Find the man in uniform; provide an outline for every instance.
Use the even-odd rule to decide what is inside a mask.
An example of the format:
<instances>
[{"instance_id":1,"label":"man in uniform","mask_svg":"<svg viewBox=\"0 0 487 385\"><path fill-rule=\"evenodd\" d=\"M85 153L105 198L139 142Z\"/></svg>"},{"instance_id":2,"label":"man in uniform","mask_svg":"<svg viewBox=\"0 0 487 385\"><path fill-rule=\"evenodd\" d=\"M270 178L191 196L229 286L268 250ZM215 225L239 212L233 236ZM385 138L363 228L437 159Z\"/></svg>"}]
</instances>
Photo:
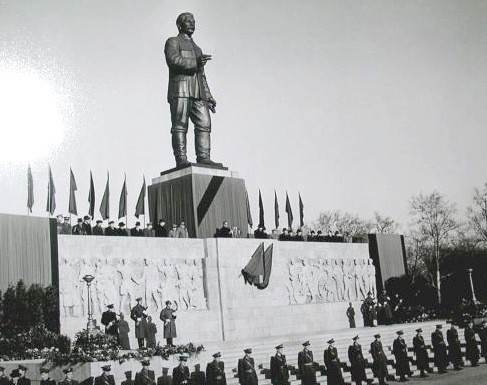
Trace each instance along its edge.
<instances>
[{"instance_id":1,"label":"man in uniform","mask_svg":"<svg viewBox=\"0 0 487 385\"><path fill-rule=\"evenodd\" d=\"M349 346L348 351L348 356L351 366L351 378L357 385L361 385L363 381L367 381L366 373L365 370L366 366L366 362L363 356L361 345L358 343L359 337L358 335L353 338L353 344Z\"/></svg>"},{"instance_id":2,"label":"man in uniform","mask_svg":"<svg viewBox=\"0 0 487 385\"><path fill-rule=\"evenodd\" d=\"M429 376L424 371L430 372L428 357L428 354L425 342L423 336L421 335L422 331L422 328L418 328L416 331L416 335L413 339L413 347L416 357L416 363L417 367L420 371L420 377L424 378Z\"/></svg>"},{"instance_id":3,"label":"man in uniform","mask_svg":"<svg viewBox=\"0 0 487 385\"><path fill-rule=\"evenodd\" d=\"M408 358L407 353L407 345L403 337L404 331L400 330L396 332L397 336L393 343L393 348L392 353L394 354L396 362L395 366L396 370L396 374L400 377L400 382L410 381L406 377L406 375L410 376L411 372Z\"/></svg>"},{"instance_id":4,"label":"man in uniform","mask_svg":"<svg viewBox=\"0 0 487 385\"><path fill-rule=\"evenodd\" d=\"M101 225L104 222L101 220L97 220L95 225L92 230L94 236L95 235L104 235L104 233L103 229Z\"/></svg>"},{"instance_id":5,"label":"man in uniform","mask_svg":"<svg viewBox=\"0 0 487 385\"><path fill-rule=\"evenodd\" d=\"M155 237L155 231L152 226L152 222L151 224L150 222L146 224L146 228L144 230L144 236L147 237Z\"/></svg>"},{"instance_id":6,"label":"man in uniform","mask_svg":"<svg viewBox=\"0 0 487 385\"><path fill-rule=\"evenodd\" d=\"M465 358L471 362L471 366L475 367L480 365L478 363L480 358L480 354L474 330L473 329L473 324L472 320L469 320L464 330L464 336L466 344L466 351Z\"/></svg>"},{"instance_id":7,"label":"man in uniform","mask_svg":"<svg viewBox=\"0 0 487 385\"><path fill-rule=\"evenodd\" d=\"M192 13L182 13L177 18L176 22L179 32L178 36L169 38L166 42L164 51L169 72L168 100L170 107L172 126L171 130L172 136L172 145L177 167L188 165L186 150L186 136L188 129L189 118L194 125L197 162L205 165L216 166L222 166L210 160L210 143L211 121L209 111L215 112L216 103L210 92L204 71L204 67L211 58L211 55L205 55L192 39L195 28L195 21Z\"/></svg>"},{"instance_id":8,"label":"man in uniform","mask_svg":"<svg viewBox=\"0 0 487 385\"><path fill-rule=\"evenodd\" d=\"M135 335L137 339L139 348L144 348L144 340L146 337L147 320L146 322L147 315L146 312L146 307L141 305L142 300L141 296L136 299L137 303L131 310L131 316L130 314L131 319L135 321Z\"/></svg>"},{"instance_id":9,"label":"man in uniform","mask_svg":"<svg viewBox=\"0 0 487 385\"><path fill-rule=\"evenodd\" d=\"M455 370L461 370L464 365L463 358L462 360L461 344L459 339L458 332L453 321L451 323L451 328L447 330L447 338L448 346L449 360L453 365Z\"/></svg>"},{"instance_id":10,"label":"man in uniform","mask_svg":"<svg viewBox=\"0 0 487 385\"><path fill-rule=\"evenodd\" d=\"M10 385L10 381L9 377L5 374L5 367L1 366L0 367L0 385Z\"/></svg>"},{"instance_id":11,"label":"man in uniform","mask_svg":"<svg viewBox=\"0 0 487 385\"><path fill-rule=\"evenodd\" d=\"M254 359L250 356L252 352L252 348L248 348L244 350L245 356L238 360L238 376L240 385L258 385L258 380L257 375L255 369L255 364Z\"/></svg>"},{"instance_id":12,"label":"man in uniform","mask_svg":"<svg viewBox=\"0 0 487 385\"><path fill-rule=\"evenodd\" d=\"M371 292L367 292L367 297L363 302L360 309L363 315L364 322L364 326L374 326L374 316L375 304Z\"/></svg>"},{"instance_id":13,"label":"man in uniform","mask_svg":"<svg viewBox=\"0 0 487 385\"><path fill-rule=\"evenodd\" d=\"M446 345L444 339L441 329L442 329L442 325L438 324L435 331L431 334L431 338L434 355L434 362L437 367L440 374L447 372L447 368L449 361L448 361Z\"/></svg>"},{"instance_id":14,"label":"man in uniform","mask_svg":"<svg viewBox=\"0 0 487 385\"><path fill-rule=\"evenodd\" d=\"M155 236L156 237L167 237L168 235L168 231L165 225L165 221L162 219L160 219L158 224L154 226Z\"/></svg>"},{"instance_id":15,"label":"man in uniform","mask_svg":"<svg viewBox=\"0 0 487 385\"><path fill-rule=\"evenodd\" d=\"M83 226L83 232L87 235L92 235L91 218L89 215L85 215L83 219L82 228Z\"/></svg>"},{"instance_id":16,"label":"man in uniform","mask_svg":"<svg viewBox=\"0 0 487 385\"><path fill-rule=\"evenodd\" d=\"M163 367L162 370L162 376L158 377L157 381L157 385L172 385L172 376L168 375L169 368L165 367Z\"/></svg>"},{"instance_id":17,"label":"man in uniform","mask_svg":"<svg viewBox=\"0 0 487 385\"><path fill-rule=\"evenodd\" d=\"M19 377L17 383L17 385L31 385L31 380L26 377L27 367L26 367L22 365L18 365L18 369Z\"/></svg>"},{"instance_id":18,"label":"man in uniform","mask_svg":"<svg viewBox=\"0 0 487 385\"><path fill-rule=\"evenodd\" d=\"M271 381L272 385L290 385L289 378L289 370L287 366L286 357L283 353L282 355L283 345L281 344L275 347L276 353L273 357L272 355L270 361Z\"/></svg>"},{"instance_id":19,"label":"man in uniform","mask_svg":"<svg viewBox=\"0 0 487 385\"><path fill-rule=\"evenodd\" d=\"M71 367L63 369L63 373L65 374L65 379L58 384L60 385L78 385L78 381L74 380L73 381L72 375L73 377L73 369Z\"/></svg>"},{"instance_id":20,"label":"man in uniform","mask_svg":"<svg viewBox=\"0 0 487 385\"><path fill-rule=\"evenodd\" d=\"M143 237L144 235L144 231L140 228L141 224L140 221L138 221L135 223L135 227L130 230L130 236L139 237Z\"/></svg>"},{"instance_id":21,"label":"man in uniform","mask_svg":"<svg viewBox=\"0 0 487 385\"><path fill-rule=\"evenodd\" d=\"M72 230L72 234L75 235L86 235L85 230L84 232L83 220L82 218L78 218L77 220L77 224L73 226Z\"/></svg>"},{"instance_id":22,"label":"man in uniform","mask_svg":"<svg viewBox=\"0 0 487 385\"><path fill-rule=\"evenodd\" d=\"M350 328L354 328L356 327L355 320L355 311L353 307L352 302L349 302L349 306L347 309L346 313L349 323Z\"/></svg>"},{"instance_id":23,"label":"man in uniform","mask_svg":"<svg viewBox=\"0 0 487 385\"><path fill-rule=\"evenodd\" d=\"M153 371L149 369L150 363L150 359L146 358L141 361L142 366L142 370L141 371L136 373L135 379L134 381L134 385L154 385L156 384L154 371Z\"/></svg>"},{"instance_id":24,"label":"man in uniform","mask_svg":"<svg viewBox=\"0 0 487 385\"><path fill-rule=\"evenodd\" d=\"M70 218L71 217L67 216L65 218L64 216L64 221L62 225L61 226L60 234L72 234L72 231L70 223Z\"/></svg>"},{"instance_id":25,"label":"man in uniform","mask_svg":"<svg viewBox=\"0 0 487 385\"><path fill-rule=\"evenodd\" d=\"M481 355L485 360L487 364L487 321L484 320L481 325L481 327L478 334L480 339L481 345Z\"/></svg>"},{"instance_id":26,"label":"man in uniform","mask_svg":"<svg viewBox=\"0 0 487 385\"><path fill-rule=\"evenodd\" d=\"M222 353L218 352L213 355L214 360L207 364L206 371L206 377L207 385L225 385L227 384L225 372L224 367L224 362L221 361L221 354Z\"/></svg>"},{"instance_id":27,"label":"man in uniform","mask_svg":"<svg viewBox=\"0 0 487 385\"><path fill-rule=\"evenodd\" d=\"M125 380L121 382L121 385L134 385L134 381L132 379L132 371L126 371L124 372L125 376Z\"/></svg>"},{"instance_id":28,"label":"man in uniform","mask_svg":"<svg viewBox=\"0 0 487 385\"><path fill-rule=\"evenodd\" d=\"M233 237L233 233L228 223L228 221L223 221L222 226L221 228L218 228L215 234L215 237L218 238L229 238Z\"/></svg>"},{"instance_id":29,"label":"man in uniform","mask_svg":"<svg viewBox=\"0 0 487 385\"><path fill-rule=\"evenodd\" d=\"M309 341L305 341L302 345L303 345L303 350L298 353L298 365L299 373L302 385L317 385L316 376L316 369L318 365L314 362L313 353L308 347L310 345Z\"/></svg>"},{"instance_id":30,"label":"man in uniform","mask_svg":"<svg viewBox=\"0 0 487 385\"><path fill-rule=\"evenodd\" d=\"M152 317L148 315L147 319L146 340L146 347L155 349L157 344L156 339L157 329L156 325L152 321Z\"/></svg>"},{"instance_id":31,"label":"man in uniform","mask_svg":"<svg viewBox=\"0 0 487 385\"><path fill-rule=\"evenodd\" d=\"M105 365L101 367L103 373L99 376L95 377L94 384L95 385L115 385L115 383L114 376L110 374L111 370L111 365Z\"/></svg>"},{"instance_id":32,"label":"man in uniform","mask_svg":"<svg viewBox=\"0 0 487 385\"><path fill-rule=\"evenodd\" d=\"M40 370L40 374L41 378L40 385L56 385L56 382L49 377L49 369L47 368L41 368Z\"/></svg>"},{"instance_id":33,"label":"man in uniform","mask_svg":"<svg viewBox=\"0 0 487 385\"><path fill-rule=\"evenodd\" d=\"M120 236L128 236L127 230L125 226L126 226L124 222L122 221L123 222L119 222L117 231L117 235Z\"/></svg>"},{"instance_id":34,"label":"man in uniform","mask_svg":"<svg viewBox=\"0 0 487 385\"><path fill-rule=\"evenodd\" d=\"M188 383L190 379L190 373L189 369L186 364L187 358L186 356L180 356L179 359L179 365L174 368L172 373L173 381L173 385L188 385Z\"/></svg>"},{"instance_id":35,"label":"man in uniform","mask_svg":"<svg viewBox=\"0 0 487 385\"><path fill-rule=\"evenodd\" d=\"M167 341L167 345L173 346L173 339L177 337L176 326L175 322L176 316L174 313L177 311L178 307L175 301L176 308L174 309L171 308L171 301L167 300L165 303L167 307L163 309L160 314L160 319L164 324L164 334L163 332L164 337Z\"/></svg>"},{"instance_id":36,"label":"man in uniform","mask_svg":"<svg viewBox=\"0 0 487 385\"><path fill-rule=\"evenodd\" d=\"M373 360L373 368L374 376L378 378L380 385L388 385L385 381L388 375L387 362L387 358L383 350L382 344L380 340L381 336L379 334L374 335L375 340L371 344L370 350Z\"/></svg>"},{"instance_id":37,"label":"man in uniform","mask_svg":"<svg viewBox=\"0 0 487 385\"><path fill-rule=\"evenodd\" d=\"M112 220L113 221L109 221L108 226L105 230L104 235L109 236L116 236L117 234L117 229L115 229L114 221Z\"/></svg>"},{"instance_id":38,"label":"man in uniform","mask_svg":"<svg viewBox=\"0 0 487 385\"><path fill-rule=\"evenodd\" d=\"M205 372L201 371L201 366L199 363L194 366L195 370L191 373L190 380L191 385L206 385L206 377Z\"/></svg>"},{"instance_id":39,"label":"man in uniform","mask_svg":"<svg viewBox=\"0 0 487 385\"><path fill-rule=\"evenodd\" d=\"M327 349L325 349L324 354L324 361L326 369L327 377L327 385L344 385L344 381L340 365L340 361L338 357L337 349L334 345L335 342L333 338L327 341L329 345Z\"/></svg>"},{"instance_id":40,"label":"man in uniform","mask_svg":"<svg viewBox=\"0 0 487 385\"><path fill-rule=\"evenodd\" d=\"M111 335L117 338L118 338L118 324L116 315L114 311L113 310L114 306L113 304L109 304L108 306L107 304L107 310L103 312L101 318L101 322L105 327L105 333L109 335Z\"/></svg>"}]
</instances>

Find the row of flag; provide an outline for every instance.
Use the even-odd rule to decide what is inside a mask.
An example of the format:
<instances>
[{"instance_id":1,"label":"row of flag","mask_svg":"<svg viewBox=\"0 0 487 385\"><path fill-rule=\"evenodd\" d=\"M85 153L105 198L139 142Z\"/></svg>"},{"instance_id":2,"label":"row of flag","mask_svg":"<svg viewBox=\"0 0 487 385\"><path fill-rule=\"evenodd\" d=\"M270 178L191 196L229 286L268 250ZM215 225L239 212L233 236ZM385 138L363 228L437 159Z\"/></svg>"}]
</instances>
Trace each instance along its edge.
<instances>
[{"instance_id":1,"label":"row of flag","mask_svg":"<svg viewBox=\"0 0 487 385\"><path fill-rule=\"evenodd\" d=\"M49 179L47 189L48 189L46 210L50 215L54 214L56 207L55 193L56 193L51 167L49 165ZM106 220L110 218L110 200L109 177L109 173L107 173L107 181L99 209L102 219ZM77 191L77 185L73 171L70 168L70 179L69 202L68 213L78 216L75 191ZM138 219L140 215L145 215L146 182L144 177L143 182L135 208L135 215ZM118 218L127 217L127 186L125 177L120 196L119 203ZM28 189L27 206L29 213L32 213L32 208L34 204L34 190L32 173L30 165L28 167L27 179ZM93 219L95 212L95 188L94 186L92 173L90 170L90 186L88 196L89 208L88 213Z\"/></svg>"}]
</instances>

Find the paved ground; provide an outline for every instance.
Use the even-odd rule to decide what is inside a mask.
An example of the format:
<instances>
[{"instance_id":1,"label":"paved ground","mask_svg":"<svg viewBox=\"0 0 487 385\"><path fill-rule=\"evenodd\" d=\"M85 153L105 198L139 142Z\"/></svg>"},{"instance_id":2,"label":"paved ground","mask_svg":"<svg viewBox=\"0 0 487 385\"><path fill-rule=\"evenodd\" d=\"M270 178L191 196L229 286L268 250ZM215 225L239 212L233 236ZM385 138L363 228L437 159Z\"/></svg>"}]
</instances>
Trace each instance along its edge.
<instances>
[{"instance_id":1,"label":"paved ground","mask_svg":"<svg viewBox=\"0 0 487 385\"><path fill-rule=\"evenodd\" d=\"M460 371L449 370L448 373L442 374L432 374L427 378L416 378L414 377L404 384L417 385L487 385L487 364L483 364L483 360L479 367L473 367L468 366ZM389 381L389 384L399 384L399 382L395 382Z\"/></svg>"}]
</instances>

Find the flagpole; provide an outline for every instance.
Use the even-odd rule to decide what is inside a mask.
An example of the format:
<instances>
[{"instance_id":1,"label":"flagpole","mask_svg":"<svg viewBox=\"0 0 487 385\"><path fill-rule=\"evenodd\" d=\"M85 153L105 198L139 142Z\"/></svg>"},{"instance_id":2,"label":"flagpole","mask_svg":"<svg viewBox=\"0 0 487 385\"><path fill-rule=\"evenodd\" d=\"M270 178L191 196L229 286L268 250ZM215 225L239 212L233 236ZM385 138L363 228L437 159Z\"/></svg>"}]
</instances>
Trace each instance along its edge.
<instances>
[{"instance_id":1,"label":"flagpole","mask_svg":"<svg viewBox=\"0 0 487 385\"><path fill-rule=\"evenodd\" d=\"M126 227L128 230L128 215L127 204L128 206L127 198L128 194L127 190L126 177L126 173L124 176L125 194L125 203L126 219Z\"/></svg>"}]
</instances>

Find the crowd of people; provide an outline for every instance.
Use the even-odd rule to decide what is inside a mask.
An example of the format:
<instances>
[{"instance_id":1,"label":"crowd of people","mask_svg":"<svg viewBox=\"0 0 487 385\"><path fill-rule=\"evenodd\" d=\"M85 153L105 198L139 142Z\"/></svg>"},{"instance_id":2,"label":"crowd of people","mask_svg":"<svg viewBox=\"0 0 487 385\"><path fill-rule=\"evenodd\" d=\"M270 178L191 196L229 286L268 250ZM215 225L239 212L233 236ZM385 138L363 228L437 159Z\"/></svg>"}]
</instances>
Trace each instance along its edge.
<instances>
[{"instance_id":1,"label":"crowd of people","mask_svg":"<svg viewBox=\"0 0 487 385\"><path fill-rule=\"evenodd\" d=\"M397 294L394 295L392 299L387 294L386 290L383 290L383 292L379 294L376 303L370 291L362 303L360 310L363 316L364 326L368 326L373 327L379 325L389 325L395 323L401 323L406 322L407 318L406 306L402 298ZM347 310L347 315L350 321L349 310Z\"/></svg>"}]
</instances>

